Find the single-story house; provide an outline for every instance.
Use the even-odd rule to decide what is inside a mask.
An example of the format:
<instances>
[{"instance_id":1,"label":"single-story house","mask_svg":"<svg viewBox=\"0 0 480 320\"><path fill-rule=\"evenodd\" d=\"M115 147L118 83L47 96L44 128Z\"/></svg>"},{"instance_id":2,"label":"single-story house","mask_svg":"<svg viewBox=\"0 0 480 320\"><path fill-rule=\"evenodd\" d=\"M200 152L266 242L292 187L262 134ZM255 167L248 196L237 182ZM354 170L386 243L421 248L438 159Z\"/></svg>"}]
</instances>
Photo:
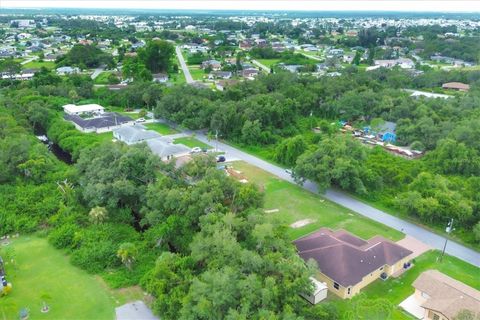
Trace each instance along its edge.
<instances>
[{"instance_id":1,"label":"single-story house","mask_svg":"<svg viewBox=\"0 0 480 320\"><path fill-rule=\"evenodd\" d=\"M344 230L333 231L327 228L322 228L317 231L294 241L299 255L306 261L313 259L319 267L317 278L327 284L329 290L341 298L350 298L358 294L360 290L377 279L386 278L408 267L412 251L380 236L376 236L368 240L364 240L351 234Z\"/></svg>"},{"instance_id":2,"label":"single-story house","mask_svg":"<svg viewBox=\"0 0 480 320\"><path fill-rule=\"evenodd\" d=\"M424 315L423 319L428 320L452 320L456 318L460 312L466 310L471 313L476 317L480 316L480 291L479 291L436 270L426 270L416 279L412 285L415 289L414 297L419 306L424 309Z\"/></svg>"},{"instance_id":3,"label":"single-story house","mask_svg":"<svg viewBox=\"0 0 480 320\"><path fill-rule=\"evenodd\" d=\"M241 71L242 77L243 77L247 79L252 80L259 74L259 70L254 68L246 68L248 69L244 69Z\"/></svg>"},{"instance_id":4,"label":"single-story house","mask_svg":"<svg viewBox=\"0 0 480 320\"><path fill-rule=\"evenodd\" d=\"M60 67L56 69L57 74L62 75L66 75L75 74L80 72L80 69L76 67L64 66L66 67Z\"/></svg>"},{"instance_id":5,"label":"single-story house","mask_svg":"<svg viewBox=\"0 0 480 320\"><path fill-rule=\"evenodd\" d=\"M84 132L94 132L99 133L111 131L124 125L131 125L135 123L134 120L129 117L125 116L115 113L104 113L99 116L91 118L85 119L77 115L64 114L64 119L73 123L78 130Z\"/></svg>"},{"instance_id":6,"label":"single-story house","mask_svg":"<svg viewBox=\"0 0 480 320\"><path fill-rule=\"evenodd\" d=\"M122 126L113 130L113 136L117 139L129 145L143 142L147 140L159 138L162 136L160 134L152 130L148 130L143 126L139 124L135 124L132 126Z\"/></svg>"},{"instance_id":7,"label":"single-story house","mask_svg":"<svg viewBox=\"0 0 480 320\"><path fill-rule=\"evenodd\" d=\"M327 298L328 290L326 283L318 281L318 280L313 277L310 277L310 281L312 282L313 288L313 292L309 293L302 293L301 296L303 297L312 304L316 304L322 301Z\"/></svg>"},{"instance_id":8,"label":"single-story house","mask_svg":"<svg viewBox=\"0 0 480 320\"><path fill-rule=\"evenodd\" d=\"M209 79L221 78L222 79L230 79L232 76L232 72L228 71L212 71L209 75Z\"/></svg>"},{"instance_id":9,"label":"single-story house","mask_svg":"<svg viewBox=\"0 0 480 320\"><path fill-rule=\"evenodd\" d=\"M459 82L450 82L448 83L444 83L442 86L443 89L449 89L461 91L469 91L470 87L468 84L466 84Z\"/></svg>"},{"instance_id":10,"label":"single-story house","mask_svg":"<svg viewBox=\"0 0 480 320\"><path fill-rule=\"evenodd\" d=\"M211 68L212 70L216 71L221 69L221 64L219 61L215 60L207 60L202 62L201 67L203 69Z\"/></svg>"},{"instance_id":11,"label":"single-story house","mask_svg":"<svg viewBox=\"0 0 480 320\"><path fill-rule=\"evenodd\" d=\"M153 80L155 82L161 83L165 83L167 82L169 78L167 74L163 73L152 74Z\"/></svg>"},{"instance_id":12,"label":"single-story house","mask_svg":"<svg viewBox=\"0 0 480 320\"><path fill-rule=\"evenodd\" d=\"M65 113L71 115L92 114L103 114L104 112L104 107L101 106L97 104L76 105L72 104L67 104L62 107Z\"/></svg>"},{"instance_id":13,"label":"single-story house","mask_svg":"<svg viewBox=\"0 0 480 320\"><path fill-rule=\"evenodd\" d=\"M163 161L167 161L171 159L179 157L188 155L190 153L191 149L182 144L175 144L165 139L158 138L156 139L146 140L147 144L153 153L159 156Z\"/></svg>"}]
</instances>

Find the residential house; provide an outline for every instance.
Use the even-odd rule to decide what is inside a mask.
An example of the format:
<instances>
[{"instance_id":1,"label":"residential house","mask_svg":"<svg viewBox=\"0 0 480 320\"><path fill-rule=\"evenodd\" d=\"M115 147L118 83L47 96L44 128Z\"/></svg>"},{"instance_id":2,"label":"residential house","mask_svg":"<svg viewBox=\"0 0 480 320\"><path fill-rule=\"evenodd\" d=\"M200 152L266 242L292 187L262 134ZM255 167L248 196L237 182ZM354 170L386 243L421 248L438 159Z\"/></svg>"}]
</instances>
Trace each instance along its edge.
<instances>
[{"instance_id":1,"label":"residential house","mask_svg":"<svg viewBox=\"0 0 480 320\"><path fill-rule=\"evenodd\" d=\"M130 145L143 142L152 139L160 138L162 136L156 132L151 130L147 130L145 126L139 124L135 124L132 126L122 126L113 130L113 136L117 139Z\"/></svg>"},{"instance_id":2,"label":"residential house","mask_svg":"<svg viewBox=\"0 0 480 320\"><path fill-rule=\"evenodd\" d=\"M361 289L379 278L386 278L408 267L412 251L380 236L376 236L368 240L364 240L343 230L333 231L327 228L322 228L317 231L294 241L299 255L306 261L313 259L317 264L319 269L316 278L327 284L329 290L341 298L350 298L359 293Z\"/></svg>"},{"instance_id":3,"label":"residential house","mask_svg":"<svg viewBox=\"0 0 480 320\"><path fill-rule=\"evenodd\" d=\"M209 74L208 78L211 79L230 79L232 76L232 72L228 71L213 71Z\"/></svg>"},{"instance_id":4,"label":"residential house","mask_svg":"<svg viewBox=\"0 0 480 320\"><path fill-rule=\"evenodd\" d=\"M248 69L243 69L241 72L242 77L246 78L247 79L252 80L259 74L259 70L254 68L246 68Z\"/></svg>"},{"instance_id":5,"label":"residential house","mask_svg":"<svg viewBox=\"0 0 480 320\"><path fill-rule=\"evenodd\" d=\"M169 79L168 74L162 73L158 73L156 74L152 74L153 81L155 82L162 83L166 83L168 80Z\"/></svg>"},{"instance_id":6,"label":"residential house","mask_svg":"<svg viewBox=\"0 0 480 320\"><path fill-rule=\"evenodd\" d=\"M56 69L57 74L62 75L66 75L75 74L80 72L80 69L76 67L64 66L65 67L60 67Z\"/></svg>"},{"instance_id":7,"label":"residential house","mask_svg":"<svg viewBox=\"0 0 480 320\"><path fill-rule=\"evenodd\" d=\"M134 125L134 120L129 117L125 116L115 113L104 113L99 116L84 119L78 115L65 114L64 119L74 124L77 130L88 133L93 132L99 133L111 131L124 125Z\"/></svg>"},{"instance_id":8,"label":"residential house","mask_svg":"<svg viewBox=\"0 0 480 320\"><path fill-rule=\"evenodd\" d=\"M443 89L450 89L460 91L465 91L463 92L469 91L470 87L468 84L466 84L459 82L450 82L448 83L444 83L442 86Z\"/></svg>"},{"instance_id":9,"label":"residential house","mask_svg":"<svg viewBox=\"0 0 480 320\"><path fill-rule=\"evenodd\" d=\"M65 113L71 115L93 114L103 114L104 112L104 107L101 106L97 104L91 104L81 105L67 104L62 107Z\"/></svg>"},{"instance_id":10,"label":"residential house","mask_svg":"<svg viewBox=\"0 0 480 320\"><path fill-rule=\"evenodd\" d=\"M412 284L415 289L414 296L409 298L417 307L413 313L407 307L403 307L409 312L415 314L415 311L418 313L417 317L421 317L425 320L455 320L459 313L465 310L473 314L475 318L480 316L480 291L479 291L436 270L427 270L421 274Z\"/></svg>"},{"instance_id":11,"label":"residential house","mask_svg":"<svg viewBox=\"0 0 480 320\"><path fill-rule=\"evenodd\" d=\"M182 144L175 144L170 141L166 139L160 138L147 140L145 141L153 153L159 156L163 161L167 161L174 158L186 156L190 153L191 149Z\"/></svg>"},{"instance_id":12,"label":"residential house","mask_svg":"<svg viewBox=\"0 0 480 320\"><path fill-rule=\"evenodd\" d=\"M215 60L211 59L213 60L207 60L202 62L201 67L202 69L206 69L209 68L213 70L213 71L217 71L221 69L221 64L219 61Z\"/></svg>"}]
</instances>

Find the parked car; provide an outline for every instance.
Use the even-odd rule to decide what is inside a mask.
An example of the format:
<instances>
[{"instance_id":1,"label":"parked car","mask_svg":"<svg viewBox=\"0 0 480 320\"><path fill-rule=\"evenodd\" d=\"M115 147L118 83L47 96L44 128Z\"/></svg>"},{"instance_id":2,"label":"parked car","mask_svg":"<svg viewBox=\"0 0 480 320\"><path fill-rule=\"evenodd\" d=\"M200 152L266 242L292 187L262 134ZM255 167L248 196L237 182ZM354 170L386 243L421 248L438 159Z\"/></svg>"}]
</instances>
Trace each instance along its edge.
<instances>
[{"instance_id":1,"label":"parked car","mask_svg":"<svg viewBox=\"0 0 480 320\"><path fill-rule=\"evenodd\" d=\"M135 121L138 123L142 123L146 121L144 118L140 118Z\"/></svg>"},{"instance_id":2,"label":"parked car","mask_svg":"<svg viewBox=\"0 0 480 320\"><path fill-rule=\"evenodd\" d=\"M288 175L292 176L293 173L291 169L285 169L285 171Z\"/></svg>"},{"instance_id":3,"label":"parked car","mask_svg":"<svg viewBox=\"0 0 480 320\"><path fill-rule=\"evenodd\" d=\"M202 152L202 149L199 147L195 147L191 149L191 153L198 153Z\"/></svg>"},{"instance_id":4,"label":"parked car","mask_svg":"<svg viewBox=\"0 0 480 320\"><path fill-rule=\"evenodd\" d=\"M217 155L216 161L219 162L225 162L226 160L225 156L221 155L219 155L218 157Z\"/></svg>"}]
</instances>

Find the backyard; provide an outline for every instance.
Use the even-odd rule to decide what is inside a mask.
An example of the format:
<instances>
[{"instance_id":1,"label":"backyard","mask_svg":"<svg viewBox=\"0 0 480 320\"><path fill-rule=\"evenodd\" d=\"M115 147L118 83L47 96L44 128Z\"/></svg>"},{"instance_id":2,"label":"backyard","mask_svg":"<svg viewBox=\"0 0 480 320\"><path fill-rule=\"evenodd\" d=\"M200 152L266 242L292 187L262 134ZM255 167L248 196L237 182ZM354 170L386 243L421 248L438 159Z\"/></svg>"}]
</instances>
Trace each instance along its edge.
<instances>
[{"instance_id":1,"label":"backyard","mask_svg":"<svg viewBox=\"0 0 480 320\"><path fill-rule=\"evenodd\" d=\"M47 68L48 69L54 69L55 67L55 62L51 61L40 61L36 60L38 61L32 61L27 63L23 65L22 66L23 69L39 69L43 67Z\"/></svg>"},{"instance_id":2,"label":"backyard","mask_svg":"<svg viewBox=\"0 0 480 320\"><path fill-rule=\"evenodd\" d=\"M166 124L162 123L148 123L143 125L149 129L157 132L161 134L162 135L168 135L178 133L178 131L177 131Z\"/></svg>"},{"instance_id":3,"label":"backyard","mask_svg":"<svg viewBox=\"0 0 480 320\"><path fill-rule=\"evenodd\" d=\"M60 251L53 248L45 239L33 236L23 236L11 240L11 243L2 247L4 257L6 249L14 253L15 268L11 263L6 265L6 273L8 281L12 283L12 291L8 296L1 298L0 315L7 319L17 319L20 309L25 308L29 310L30 319L114 319L114 309L128 300L141 298L144 294L137 288L117 290L112 290L107 287L101 278L87 273L71 265L68 257ZM51 310L47 313L41 312L43 293L50 297L47 302Z\"/></svg>"}]
</instances>

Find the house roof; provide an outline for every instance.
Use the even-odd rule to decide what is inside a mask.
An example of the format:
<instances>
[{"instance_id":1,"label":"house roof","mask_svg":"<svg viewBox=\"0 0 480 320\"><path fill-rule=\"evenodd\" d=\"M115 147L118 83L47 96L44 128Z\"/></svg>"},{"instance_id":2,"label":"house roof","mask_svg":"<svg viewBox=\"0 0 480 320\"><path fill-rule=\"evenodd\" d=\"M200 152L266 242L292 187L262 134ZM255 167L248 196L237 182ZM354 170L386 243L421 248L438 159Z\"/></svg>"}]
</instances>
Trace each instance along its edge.
<instances>
[{"instance_id":1,"label":"house roof","mask_svg":"<svg viewBox=\"0 0 480 320\"><path fill-rule=\"evenodd\" d=\"M67 104L62 107L66 113L67 112L73 113L76 112L89 112L99 110L104 110L104 107L101 106L97 104L76 105L72 104Z\"/></svg>"},{"instance_id":2,"label":"house roof","mask_svg":"<svg viewBox=\"0 0 480 320\"><path fill-rule=\"evenodd\" d=\"M480 314L480 291L466 285L436 270L429 270L422 273L414 282L413 287L427 294L429 297L421 306L441 313L451 320L461 311L466 309L476 314Z\"/></svg>"},{"instance_id":3,"label":"house roof","mask_svg":"<svg viewBox=\"0 0 480 320\"><path fill-rule=\"evenodd\" d=\"M87 119L84 119L77 115L73 115L65 114L63 119L73 122L82 128L94 128L98 129L99 128L112 127L133 121L130 117L124 116L114 113L105 113L101 116Z\"/></svg>"},{"instance_id":4,"label":"house roof","mask_svg":"<svg viewBox=\"0 0 480 320\"><path fill-rule=\"evenodd\" d=\"M121 136L121 140L127 142L134 143L157 138L161 137L161 135L155 131L147 130L144 126L140 125L135 125L131 126L123 126L112 131L120 136Z\"/></svg>"},{"instance_id":5,"label":"house roof","mask_svg":"<svg viewBox=\"0 0 480 320\"><path fill-rule=\"evenodd\" d=\"M442 88L452 89L465 90L469 90L470 88L471 87L467 84L466 84L459 82L450 82L448 83L444 83L442 86Z\"/></svg>"},{"instance_id":6,"label":"house roof","mask_svg":"<svg viewBox=\"0 0 480 320\"><path fill-rule=\"evenodd\" d=\"M190 152L190 148L189 148L182 144L174 144L165 140L161 139L153 139L151 140L147 140L146 142L149 147L153 153L157 155L161 158L172 155L174 156L186 154Z\"/></svg>"},{"instance_id":7,"label":"house roof","mask_svg":"<svg viewBox=\"0 0 480 320\"><path fill-rule=\"evenodd\" d=\"M306 261L312 259L316 261L321 272L336 282L345 287L349 287L358 283L367 275L379 268L386 265L392 265L411 254L412 252L391 241L379 236L374 237L366 241L351 234L343 230L333 231L327 228L321 228L321 229L309 235L294 241L300 256Z\"/></svg>"}]
</instances>

